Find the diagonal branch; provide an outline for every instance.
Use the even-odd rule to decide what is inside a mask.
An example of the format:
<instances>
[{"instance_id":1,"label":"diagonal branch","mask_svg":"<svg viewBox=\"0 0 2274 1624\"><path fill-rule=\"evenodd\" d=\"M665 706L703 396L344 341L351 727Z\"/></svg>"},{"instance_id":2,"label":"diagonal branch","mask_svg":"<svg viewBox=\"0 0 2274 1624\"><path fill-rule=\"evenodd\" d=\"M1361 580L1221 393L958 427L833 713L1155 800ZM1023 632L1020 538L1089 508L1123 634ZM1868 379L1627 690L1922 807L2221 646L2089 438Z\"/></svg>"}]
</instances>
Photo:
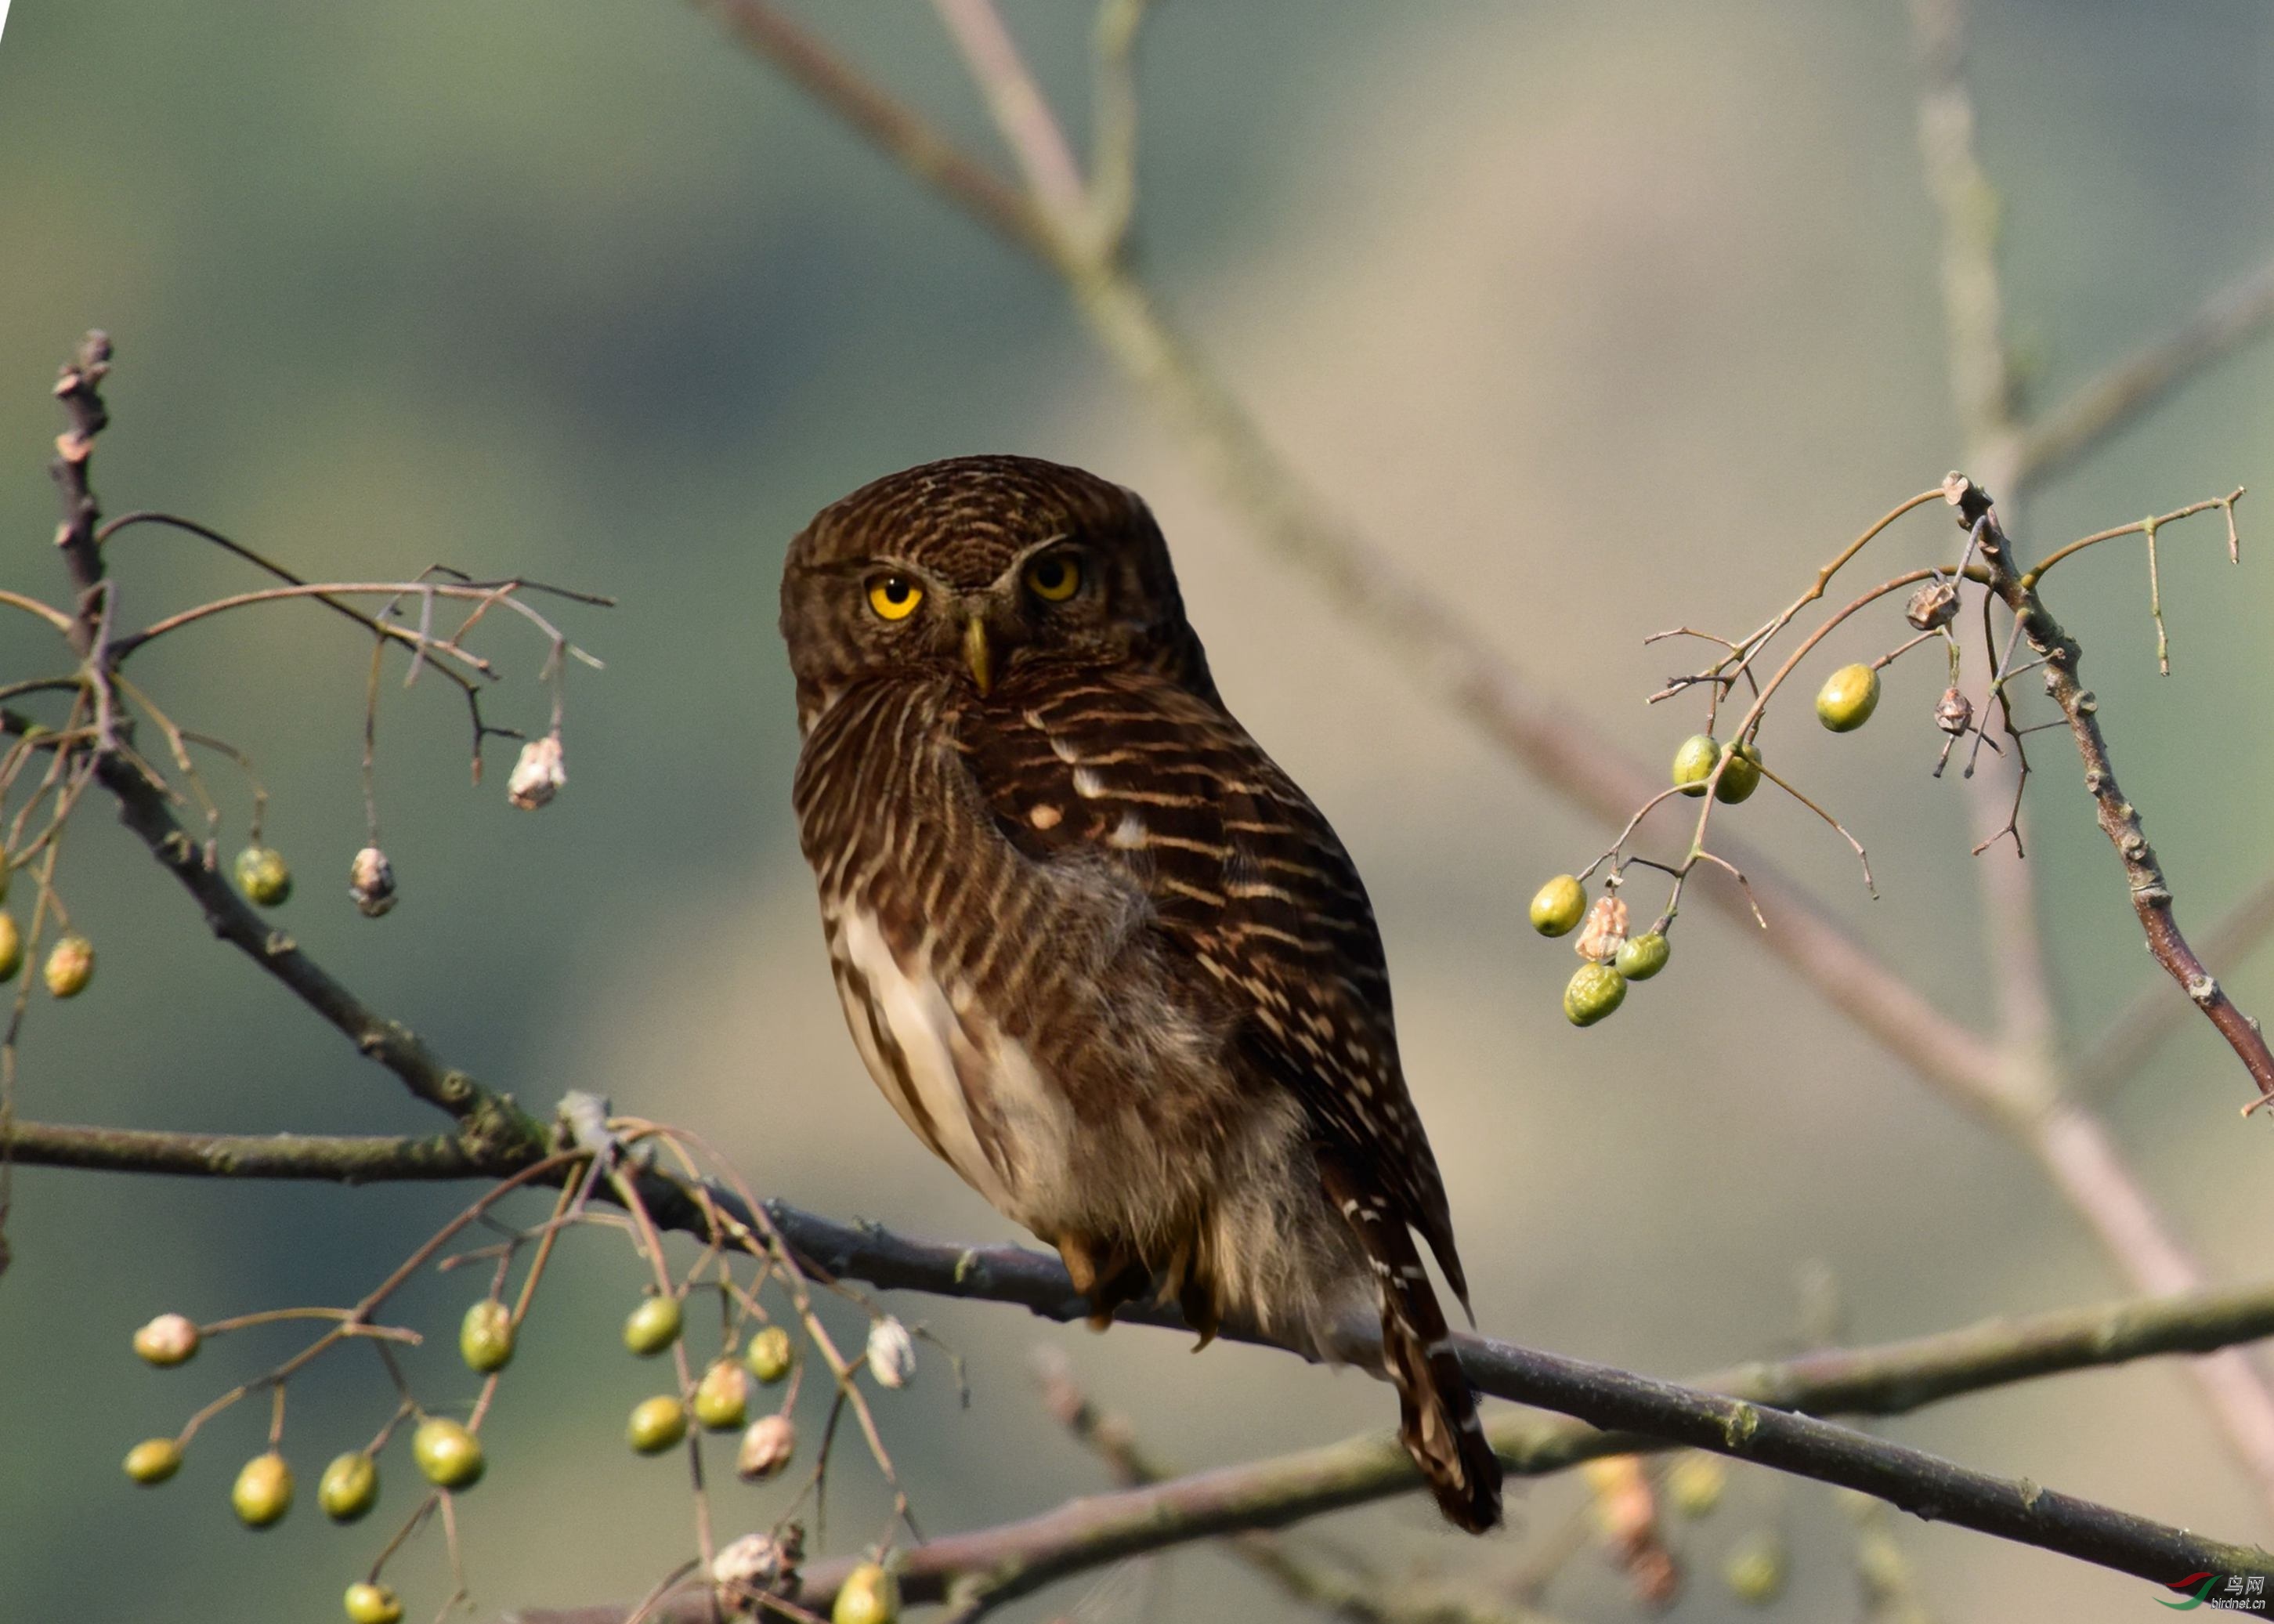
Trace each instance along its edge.
<instances>
[{"instance_id":1,"label":"diagonal branch","mask_svg":"<svg viewBox=\"0 0 2274 1624\"><path fill-rule=\"evenodd\" d=\"M2260 336L2274 318L2274 259L2210 295L2172 331L2147 344L2082 384L2023 431L2008 479L2032 486L2051 478L2109 435L2143 415L2203 369Z\"/></svg>"},{"instance_id":2,"label":"diagonal branch","mask_svg":"<svg viewBox=\"0 0 2274 1624\"><path fill-rule=\"evenodd\" d=\"M2157 1046L2187 1021L2191 1003L2171 996L2169 988L2160 982L2143 987L2112 1019L2094 1048L2080 1058L2075 1069L2075 1087L2081 1095L2092 1099L2109 1092L2137 1074ZM2207 963L2232 965L2255 951L2274 930L2274 876L2262 882L2202 934L2201 956Z\"/></svg>"}]
</instances>

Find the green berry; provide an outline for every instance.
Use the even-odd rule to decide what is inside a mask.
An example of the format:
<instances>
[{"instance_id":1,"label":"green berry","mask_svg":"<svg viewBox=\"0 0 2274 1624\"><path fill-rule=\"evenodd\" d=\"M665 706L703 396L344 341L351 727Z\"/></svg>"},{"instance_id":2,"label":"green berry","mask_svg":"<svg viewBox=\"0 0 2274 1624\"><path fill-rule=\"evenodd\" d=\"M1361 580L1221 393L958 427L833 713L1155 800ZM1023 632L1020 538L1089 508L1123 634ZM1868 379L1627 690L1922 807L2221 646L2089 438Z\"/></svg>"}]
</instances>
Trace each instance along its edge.
<instances>
[{"instance_id":1,"label":"green berry","mask_svg":"<svg viewBox=\"0 0 2274 1624\"><path fill-rule=\"evenodd\" d=\"M471 1487L486 1471L486 1460L479 1440L461 1423L446 1417L430 1416L419 1423L413 1438L413 1455L423 1475L440 1487L455 1490Z\"/></svg>"},{"instance_id":2,"label":"green berry","mask_svg":"<svg viewBox=\"0 0 2274 1624\"><path fill-rule=\"evenodd\" d=\"M22 965L24 952L21 933L11 915L0 911L0 984L11 980Z\"/></svg>"},{"instance_id":3,"label":"green berry","mask_svg":"<svg viewBox=\"0 0 2274 1624\"><path fill-rule=\"evenodd\" d=\"M723 1358L712 1365L699 1380L692 1402L696 1417L705 1429L720 1431L740 1430L746 1422L750 1379L742 1365Z\"/></svg>"},{"instance_id":4,"label":"green berry","mask_svg":"<svg viewBox=\"0 0 2274 1624\"><path fill-rule=\"evenodd\" d=\"M1620 948L1615 959L1616 971L1630 981L1645 980L1656 975L1666 966L1670 956L1670 945L1662 933L1653 930L1638 936L1629 938Z\"/></svg>"},{"instance_id":5,"label":"green berry","mask_svg":"<svg viewBox=\"0 0 2274 1624\"><path fill-rule=\"evenodd\" d=\"M832 1609L832 1624L895 1624L900 1615L900 1598L897 1581L890 1572L876 1563L864 1563L853 1569L840 1586Z\"/></svg>"},{"instance_id":6,"label":"green berry","mask_svg":"<svg viewBox=\"0 0 2274 1624\"><path fill-rule=\"evenodd\" d=\"M319 1502L325 1514L335 1522L347 1523L361 1519L375 1504L379 1491L379 1475L375 1461L370 1454L358 1451L339 1454L328 1466L320 1480Z\"/></svg>"},{"instance_id":7,"label":"green berry","mask_svg":"<svg viewBox=\"0 0 2274 1624\"><path fill-rule=\"evenodd\" d=\"M1727 1483L1727 1468L1720 1457L1707 1453L1694 1451L1682 1454L1666 1474L1665 1487L1669 1501L1685 1515L1698 1519L1709 1514L1719 1506Z\"/></svg>"},{"instance_id":8,"label":"green berry","mask_svg":"<svg viewBox=\"0 0 2274 1624\"><path fill-rule=\"evenodd\" d=\"M403 1603L390 1587L359 1581L347 1588L343 1603L345 1613L353 1624L397 1624L403 1615Z\"/></svg>"},{"instance_id":9,"label":"green berry","mask_svg":"<svg viewBox=\"0 0 2274 1624\"><path fill-rule=\"evenodd\" d=\"M1723 1576L1729 1589L1740 1600L1754 1605L1767 1605L1782 1592L1788 1575L1788 1562L1782 1542L1772 1534L1761 1534L1747 1539L1733 1552L1724 1565Z\"/></svg>"},{"instance_id":10,"label":"green berry","mask_svg":"<svg viewBox=\"0 0 2274 1624\"><path fill-rule=\"evenodd\" d=\"M515 1350L516 1334L510 1311L500 1301L486 1298L470 1306L462 1321L458 1345L464 1363L475 1371L486 1374L501 1370L511 1360Z\"/></svg>"},{"instance_id":11,"label":"green berry","mask_svg":"<svg viewBox=\"0 0 2274 1624\"><path fill-rule=\"evenodd\" d=\"M198 1352L201 1339L199 1327L184 1315L169 1312L157 1317L133 1333L132 1344L135 1353L148 1363L163 1369L183 1364Z\"/></svg>"},{"instance_id":12,"label":"green berry","mask_svg":"<svg viewBox=\"0 0 2274 1624\"><path fill-rule=\"evenodd\" d=\"M679 1301L670 1296L651 1296L645 1299L628 1318L622 1333L626 1347L636 1355L651 1357L668 1348L680 1335L682 1319Z\"/></svg>"},{"instance_id":13,"label":"green berry","mask_svg":"<svg viewBox=\"0 0 2274 1624\"><path fill-rule=\"evenodd\" d=\"M1590 962L1582 964L1570 979L1563 997L1563 1011L1575 1026L1586 1027L1604 1018L1615 1010L1625 996L1626 978L1612 965Z\"/></svg>"},{"instance_id":14,"label":"green berry","mask_svg":"<svg viewBox=\"0 0 2274 1624\"><path fill-rule=\"evenodd\" d=\"M1749 740L1740 744L1722 773L1716 789L1716 798L1725 804L1739 804L1749 798L1758 787L1762 778L1762 759L1757 745Z\"/></svg>"},{"instance_id":15,"label":"green berry","mask_svg":"<svg viewBox=\"0 0 2274 1624\"><path fill-rule=\"evenodd\" d=\"M1875 668L1862 664L1850 664L1834 672L1820 690L1815 705L1821 723L1831 731L1844 733L1862 727L1873 713L1880 695L1880 679Z\"/></svg>"},{"instance_id":16,"label":"green berry","mask_svg":"<svg viewBox=\"0 0 2274 1624\"><path fill-rule=\"evenodd\" d=\"M748 1370L762 1383L770 1385L779 1382L787 1375L794 1363L794 1347L788 1333L779 1326L766 1326L754 1335L745 1356Z\"/></svg>"},{"instance_id":17,"label":"green berry","mask_svg":"<svg viewBox=\"0 0 2274 1624\"><path fill-rule=\"evenodd\" d=\"M1687 796L1698 798L1706 793L1705 786L1720 758L1721 745L1710 735L1700 733L1685 739L1675 753L1670 779Z\"/></svg>"},{"instance_id":18,"label":"green berry","mask_svg":"<svg viewBox=\"0 0 2274 1624\"><path fill-rule=\"evenodd\" d=\"M1533 929L1547 937L1559 937L1575 928L1585 913L1586 901L1585 890L1577 877L1568 874L1555 876L1540 888L1531 903L1530 918Z\"/></svg>"},{"instance_id":19,"label":"green berry","mask_svg":"<svg viewBox=\"0 0 2274 1624\"><path fill-rule=\"evenodd\" d=\"M74 934L63 937L54 946L44 967L44 981L53 997L65 999L76 996L89 984L94 967L94 952L92 943L83 936Z\"/></svg>"},{"instance_id":20,"label":"green berry","mask_svg":"<svg viewBox=\"0 0 2274 1624\"><path fill-rule=\"evenodd\" d=\"M139 1443L128 1452L124 1463L124 1471L135 1483L152 1485L167 1481L177 1472L183 1459L182 1450L170 1439L150 1439Z\"/></svg>"},{"instance_id":21,"label":"green berry","mask_svg":"<svg viewBox=\"0 0 2274 1624\"><path fill-rule=\"evenodd\" d=\"M674 1395L659 1395L641 1401L631 1412L627 1430L627 1440L634 1450L645 1455L662 1453L680 1443L686 1436L688 1426L687 1407Z\"/></svg>"},{"instance_id":22,"label":"green berry","mask_svg":"<svg viewBox=\"0 0 2274 1624\"><path fill-rule=\"evenodd\" d=\"M273 1451L252 1459L242 1469L233 1486L230 1499L237 1514L249 1528L264 1529L280 1521L289 1510L293 1499L294 1484L290 1469L282 1455Z\"/></svg>"},{"instance_id":23,"label":"green berry","mask_svg":"<svg viewBox=\"0 0 2274 1624\"><path fill-rule=\"evenodd\" d=\"M279 851L258 844L243 849L235 860L235 872L238 886L249 900L263 907L275 908L290 899L293 880L287 862Z\"/></svg>"}]
</instances>

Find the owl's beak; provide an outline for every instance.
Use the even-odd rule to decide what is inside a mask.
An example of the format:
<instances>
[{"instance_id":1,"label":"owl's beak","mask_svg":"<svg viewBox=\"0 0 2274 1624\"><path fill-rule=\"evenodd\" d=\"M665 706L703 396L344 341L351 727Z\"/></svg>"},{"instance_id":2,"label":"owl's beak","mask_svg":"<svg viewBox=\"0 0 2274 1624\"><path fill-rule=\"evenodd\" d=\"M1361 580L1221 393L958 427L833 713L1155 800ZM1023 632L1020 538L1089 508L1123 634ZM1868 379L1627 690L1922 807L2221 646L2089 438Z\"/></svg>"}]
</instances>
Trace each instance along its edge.
<instances>
[{"instance_id":1,"label":"owl's beak","mask_svg":"<svg viewBox=\"0 0 2274 1624\"><path fill-rule=\"evenodd\" d=\"M975 616L967 623L963 641L963 653L979 694L983 698L990 693L993 681L993 654L983 622Z\"/></svg>"}]
</instances>

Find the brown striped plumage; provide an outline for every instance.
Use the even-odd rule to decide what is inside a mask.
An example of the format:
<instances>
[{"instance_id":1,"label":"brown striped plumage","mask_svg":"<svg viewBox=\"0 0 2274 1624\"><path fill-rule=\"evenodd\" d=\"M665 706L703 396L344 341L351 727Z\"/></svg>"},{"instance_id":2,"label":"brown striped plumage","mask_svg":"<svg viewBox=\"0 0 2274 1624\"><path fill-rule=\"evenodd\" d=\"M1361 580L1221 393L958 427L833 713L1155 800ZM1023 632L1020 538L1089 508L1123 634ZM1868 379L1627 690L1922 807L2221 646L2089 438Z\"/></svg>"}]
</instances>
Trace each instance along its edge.
<instances>
[{"instance_id":1,"label":"brown striped plumage","mask_svg":"<svg viewBox=\"0 0 2274 1624\"><path fill-rule=\"evenodd\" d=\"M856 1043L879 1085L915 1133L999 1209L1058 1248L1101 1325L1118 1304L1156 1291L1175 1298L1204 1341L1231 1318L1337 1357L1354 1310L1380 1319L1385 1372L1402 1395L1403 1438L1449 1519L1476 1531L1498 1522L1501 1480L1411 1231L1418 1229L1466 1306L1442 1182L1399 1069L1386 965L1364 888L1328 822L1221 705L1150 512L1134 495L1080 471L1027 458L968 457L891 475L826 508L792 544L782 605L805 738L794 788L802 846L817 874L832 962Z\"/></svg>"}]
</instances>

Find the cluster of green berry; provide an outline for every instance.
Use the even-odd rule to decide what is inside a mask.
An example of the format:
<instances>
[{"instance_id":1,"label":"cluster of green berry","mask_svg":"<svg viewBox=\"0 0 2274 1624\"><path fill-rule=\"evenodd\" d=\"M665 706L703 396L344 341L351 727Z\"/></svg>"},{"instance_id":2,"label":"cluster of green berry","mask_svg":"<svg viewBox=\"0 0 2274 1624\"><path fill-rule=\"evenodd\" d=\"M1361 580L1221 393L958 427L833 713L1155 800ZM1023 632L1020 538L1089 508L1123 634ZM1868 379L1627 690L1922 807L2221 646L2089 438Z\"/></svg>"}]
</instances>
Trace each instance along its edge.
<instances>
[{"instance_id":1,"label":"cluster of green berry","mask_svg":"<svg viewBox=\"0 0 2274 1624\"><path fill-rule=\"evenodd\" d=\"M1629 982L1645 980L1663 971L1670 957L1670 911L1644 933L1628 935L1628 907L1616 895L1622 874L1615 865L1607 894L1590 906L1584 880L1571 873L1556 875L1540 888L1530 903L1532 926L1543 936L1562 937L1585 925L1574 947L1584 962L1567 984L1562 1007L1576 1026L1587 1027L1608 1016L1623 1004ZM1703 797L1711 789L1717 803L1734 804L1747 801L1759 787L1766 770L1757 742L1750 736L1726 745L1707 732L1687 737L1676 750L1671 766L1671 787L1687 797ZM1859 663L1842 667L1828 678L1816 699L1817 714L1823 726L1834 732L1851 732L1869 720L1879 701L1881 683L1876 667Z\"/></svg>"}]
</instances>

